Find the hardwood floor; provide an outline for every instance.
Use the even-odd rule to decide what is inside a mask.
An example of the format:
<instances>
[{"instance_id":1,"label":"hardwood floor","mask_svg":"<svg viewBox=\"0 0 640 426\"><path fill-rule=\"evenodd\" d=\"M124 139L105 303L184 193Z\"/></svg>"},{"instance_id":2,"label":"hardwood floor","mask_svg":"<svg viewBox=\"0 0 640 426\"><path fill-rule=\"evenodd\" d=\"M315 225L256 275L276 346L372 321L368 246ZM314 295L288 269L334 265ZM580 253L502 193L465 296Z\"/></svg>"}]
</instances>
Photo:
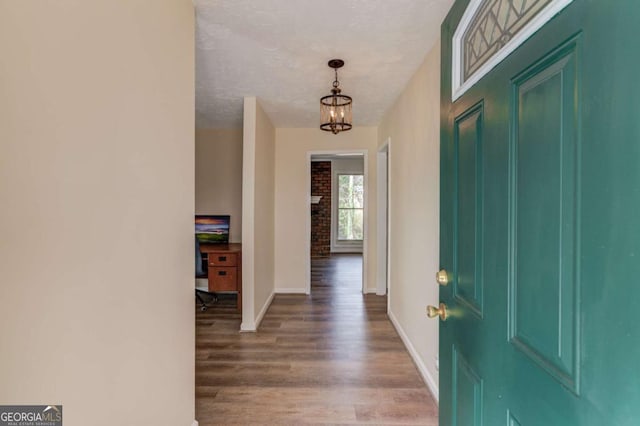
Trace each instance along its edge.
<instances>
[{"instance_id":1,"label":"hardwood floor","mask_svg":"<svg viewBox=\"0 0 640 426\"><path fill-rule=\"evenodd\" d=\"M437 406L386 315L386 297L361 294L361 255L337 255L327 259L319 259L312 262L312 295L276 295L257 333L239 333L240 317L234 309L236 301L222 298L206 312L196 311L196 417L200 425L288 425L317 424L438 425Z\"/></svg>"}]
</instances>

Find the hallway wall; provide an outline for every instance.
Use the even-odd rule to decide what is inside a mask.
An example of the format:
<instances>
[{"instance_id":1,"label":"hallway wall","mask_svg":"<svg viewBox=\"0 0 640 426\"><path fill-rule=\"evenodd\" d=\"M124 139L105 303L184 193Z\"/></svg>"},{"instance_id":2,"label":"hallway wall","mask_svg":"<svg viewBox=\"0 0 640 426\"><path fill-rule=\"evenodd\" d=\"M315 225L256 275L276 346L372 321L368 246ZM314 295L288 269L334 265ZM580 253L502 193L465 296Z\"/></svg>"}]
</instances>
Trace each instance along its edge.
<instances>
[{"instance_id":1,"label":"hallway wall","mask_svg":"<svg viewBox=\"0 0 640 426\"><path fill-rule=\"evenodd\" d=\"M369 208L369 222L367 247L368 253L367 282L367 292L375 292L376 252L376 167L377 127L357 127L349 131L337 135L314 128L276 128L275 219L275 292L304 293L309 266L309 249L305 244L309 230L307 226L310 209L310 201L307 197L309 188L309 180L308 171L310 167L308 152L367 150L368 154L368 171L366 200Z\"/></svg>"},{"instance_id":2,"label":"hallway wall","mask_svg":"<svg viewBox=\"0 0 640 426\"><path fill-rule=\"evenodd\" d=\"M1 1L0 6L0 227L0 400L2 404L63 404L64 425L125 425L190 426L194 419L194 239L194 8L191 0L84 1L58 0L54 1Z\"/></svg>"},{"instance_id":3,"label":"hallway wall","mask_svg":"<svg viewBox=\"0 0 640 426\"><path fill-rule=\"evenodd\" d=\"M243 161L243 221L242 225L243 241L242 270L243 292L242 296L243 306L243 320L241 326L242 331L255 331L273 297L274 291L274 233L275 150L275 129L256 97L244 97Z\"/></svg>"},{"instance_id":4,"label":"hallway wall","mask_svg":"<svg viewBox=\"0 0 640 426\"><path fill-rule=\"evenodd\" d=\"M243 129L196 129L195 148L196 152L195 161L195 213L204 215L211 214L223 215L227 214L231 216L230 231L229 237L231 242L242 243L242 181Z\"/></svg>"},{"instance_id":5,"label":"hallway wall","mask_svg":"<svg viewBox=\"0 0 640 426\"><path fill-rule=\"evenodd\" d=\"M439 162L440 44L438 40L393 107L385 115L378 129L378 139L380 146L390 139L389 162L390 197L389 213L390 227L390 277L389 294L390 304L389 315L401 334L429 387L436 396L438 391L438 372L436 366L438 351L438 321L426 318L425 309L428 304L438 305L439 289L434 278L439 266Z\"/></svg>"}]
</instances>

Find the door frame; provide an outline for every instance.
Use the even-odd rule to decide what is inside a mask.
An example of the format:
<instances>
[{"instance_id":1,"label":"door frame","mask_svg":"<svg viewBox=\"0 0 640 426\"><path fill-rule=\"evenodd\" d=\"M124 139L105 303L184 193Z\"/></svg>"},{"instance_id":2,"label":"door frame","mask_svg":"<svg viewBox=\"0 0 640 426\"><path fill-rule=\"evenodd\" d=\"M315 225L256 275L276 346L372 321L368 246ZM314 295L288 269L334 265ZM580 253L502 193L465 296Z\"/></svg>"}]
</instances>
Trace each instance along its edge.
<instances>
[{"instance_id":1,"label":"door frame","mask_svg":"<svg viewBox=\"0 0 640 426\"><path fill-rule=\"evenodd\" d=\"M364 228L364 233L362 253L363 262L362 263L362 294L368 293L368 252L369 230L369 190L368 179L369 175L368 170L368 149L343 149L341 150L307 151L306 160L306 197L308 206L310 206L311 200L311 164L313 156L321 156L346 154L351 153L358 154L362 154L364 165L364 210L363 214ZM305 232L305 247L306 253L305 260L306 264L305 285L305 294L309 295L311 291L311 211L309 207L306 215Z\"/></svg>"},{"instance_id":2,"label":"door frame","mask_svg":"<svg viewBox=\"0 0 640 426\"><path fill-rule=\"evenodd\" d=\"M377 181L377 196L376 200L377 210L377 268L376 295L382 296L387 294L389 286L389 269L390 265L389 258L389 242L390 238L389 219L390 212L389 207L390 193L390 186L389 159L391 138L387 138L383 145L379 147L377 154L377 173L376 177Z\"/></svg>"}]
</instances>

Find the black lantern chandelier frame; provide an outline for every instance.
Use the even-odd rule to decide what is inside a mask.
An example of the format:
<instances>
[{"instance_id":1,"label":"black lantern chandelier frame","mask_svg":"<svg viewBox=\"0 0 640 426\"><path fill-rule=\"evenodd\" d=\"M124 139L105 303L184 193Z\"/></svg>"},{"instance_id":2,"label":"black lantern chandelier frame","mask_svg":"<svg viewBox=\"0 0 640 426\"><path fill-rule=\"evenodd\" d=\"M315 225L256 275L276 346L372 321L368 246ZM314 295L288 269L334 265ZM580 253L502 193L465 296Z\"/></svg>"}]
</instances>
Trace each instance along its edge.
<instances>
[{"instance_id":1,"label":"black lantern chandelier frame","mask_svg":"<svg viewBox=\"0 0 640 426\"><path fill-rule=\"evenodd\" d=\"M328 62L328 66L334 69L335 77L331 91L331 95L324 96L320 100L320 105L321 121L320 128L325 131L329 131L336 135L342 131L349 131L352 127L352 98L346 95L342 94L339 85L337 70L344 65L344 61L340 59L333 59Z\"/></svg>"}]
</instances>

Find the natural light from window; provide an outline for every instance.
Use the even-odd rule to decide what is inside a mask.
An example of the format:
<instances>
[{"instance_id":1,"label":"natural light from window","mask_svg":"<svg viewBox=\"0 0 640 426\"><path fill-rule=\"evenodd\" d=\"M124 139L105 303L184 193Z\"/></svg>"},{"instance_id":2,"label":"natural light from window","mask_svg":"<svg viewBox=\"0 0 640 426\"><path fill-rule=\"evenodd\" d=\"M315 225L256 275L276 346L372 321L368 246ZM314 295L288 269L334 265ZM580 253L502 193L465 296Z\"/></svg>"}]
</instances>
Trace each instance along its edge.
<instances>
[{"instance_id":1,"label":"natural light from window","mask_svg":"<svg viewBox=\"0 0 640 426\"><path fill-rule=\"evenodd\" d=\"M338 177L338 240L343 241L363 241L364 192L364 182L363 175L359 174L340 174Z\"/></svg>"}]
</instances>

